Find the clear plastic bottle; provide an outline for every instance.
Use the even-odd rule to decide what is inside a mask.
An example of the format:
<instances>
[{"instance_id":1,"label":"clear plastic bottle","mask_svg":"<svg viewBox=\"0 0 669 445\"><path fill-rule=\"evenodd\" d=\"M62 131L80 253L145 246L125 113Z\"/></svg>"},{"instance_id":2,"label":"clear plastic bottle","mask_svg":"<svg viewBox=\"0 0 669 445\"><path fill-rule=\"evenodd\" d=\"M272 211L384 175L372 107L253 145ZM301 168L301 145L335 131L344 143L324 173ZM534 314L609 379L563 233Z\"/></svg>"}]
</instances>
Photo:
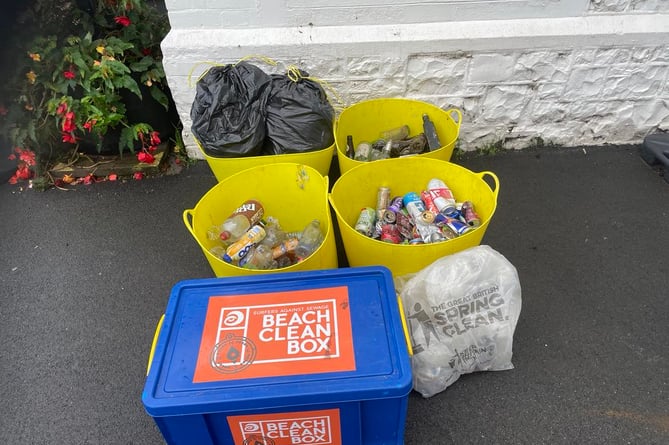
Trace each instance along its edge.
<instances>
[{"instance_id":1,"label":"clear plastic bottle","mask_svg":"<svg viewBox=\"0 0 669 445\"><path fill-rule=\"evenodd\" d=\"M302 260L306 258L314 252L320 245L323 241L324 237L320 229L320 220L315 219L306 226L302 232L298 245L295 249L295 255Z\"/></svg>"},{"instance_id":2,"label":"clear plastic bottle","mask_svg":"<svg viewBox=\"0 0 669 445\"><path fill-rule=\"evenodd\" d=\"M286 255L293 254L295 250L299 244L299 240L293 236L292 238L288 238L272 249L273 258L276 259Z\"/></svg>"},{"instance_id":3,"label":"clear plastic bottle","mask_svg":"<svg viewBox=\"0 0 669 445\"><path fill-rule=\"evenodd\" d=\"M239 261L239 266L248 269L265 270L278 268L278 263L273 258L272 253L272 249L266 245L258 244L245 256Z\"/></svg>"},{"instance_id":4,"label":"clear plastic bottle","mask_svg":"<svg viewBox=\"0 0 669 445\"><path fill-rule=\"evenodd\" d=\"M264 213L264 207L258 200L247 200L230 215L220 226L220 239L224 242L229 244L237 241L252 227L260 221Z\"/></svg>"},{"instance_id":5,"label":"clear plastic bottle","mask_svg":"<svg viewBox=\"0 0 669 445\"><path fill-rule=\"evenodd\" d=\"M237 262L247 254L253 246L261 241L265 236L265 231L263 227L259 225L255 225L250 229L237 241L229 246L226 250L226 252L222 259L228 263Z\"/></svg>"},{"instance_id":6,"label":"clear plastic bottle","mask_svg":"<svg viewBox=\"0 0 669 445\"><path fill-rule=\"evenodd\" d=\"M266 234L265 238L260 243L264 245L270 248L270 249L282 243L286 239L286 235L279 224L278 220L272 217L268 217L264 227Z\"/></svg>"},{"instance_id":7,"label":"clear plastic bottle","mask_svg":"<svg viewBox=\"0 0 669 445\"><path fill-rule=\"evenodd\" d=\"M218 245L214 246L209 249L209 252L215 256L220 259L222 259L226 252L226 251L225 247Z\"/></svg>"}]
</instances>

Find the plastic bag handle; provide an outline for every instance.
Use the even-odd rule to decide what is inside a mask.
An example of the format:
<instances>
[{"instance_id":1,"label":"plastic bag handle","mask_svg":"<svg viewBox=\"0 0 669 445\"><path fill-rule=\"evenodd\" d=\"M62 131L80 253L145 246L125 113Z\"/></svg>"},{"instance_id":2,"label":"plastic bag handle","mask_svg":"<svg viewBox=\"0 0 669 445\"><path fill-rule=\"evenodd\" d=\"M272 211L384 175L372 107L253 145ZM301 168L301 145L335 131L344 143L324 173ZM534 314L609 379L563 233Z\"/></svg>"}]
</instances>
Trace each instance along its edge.
<instances>
[{"instance_id":1,"label":"plastic bag handle","mask_svg":"<svg viewBox=\"0 0 669 445\"><path fill-rule=\"evenodd\" d=\"M182 215L184 224L194 238L197 240L197 238L193 230L192 223L194 209L188 209L184 210Z\"/></svg>"},{"instance_id":2,"label":"plastic bag handle","mask_svg":"<svg viewBox=\"0 0 669 445\"><path fill-rule=\"evenodd\" d=\"M491 186L494 197L496 203L499 191L500 186L498 177L493 173L494 172L489 171L478 172L477 176L482 179L486 176L490 176L495 184L494 190Z\"/></svg>"},{"instance_id":3,"label":"plastic bag handle","mask_svg":"<svg viewBox=\"0 0 669 445\"><path fill-rule=\"evenodd\" d=\"M147 365L147 369L146 373L148 377L150 371L154 355L157 342L164 320L165 314L162 314L157 324L154 334Z\"/></svg>"},{"instance_id":4,"label":"plastic bag handle","mask_svg":"<svg viewBox=\"0 0 669 445\"><path fill-rule=\"evenodd\" d=\"M461 111L457 108L452 108L445 110L446 111L457 126L458 131L459 131L462 120L462 115ZM457 116L457 121L453 118L452 113L455 113Z\"/></svg>"}]
</instances>

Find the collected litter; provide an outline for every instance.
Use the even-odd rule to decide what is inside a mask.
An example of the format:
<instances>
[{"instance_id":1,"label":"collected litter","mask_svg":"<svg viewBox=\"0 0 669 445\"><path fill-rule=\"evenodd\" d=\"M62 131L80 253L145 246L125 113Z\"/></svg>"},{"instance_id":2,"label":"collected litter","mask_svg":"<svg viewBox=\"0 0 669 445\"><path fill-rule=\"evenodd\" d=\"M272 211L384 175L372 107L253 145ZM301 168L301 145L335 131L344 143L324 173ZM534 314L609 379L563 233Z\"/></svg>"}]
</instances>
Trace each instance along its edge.
<instances>
[{"instance_id":1,"label":"collected litter","mask_svg":"<svg viewBox=\"0 0 669 445\"><path fill-rule=\"evenodd\" d=\"M424 190L419 193L414 191L391 198L391 188L382 186L378 190L376 207L362 207L354 229L364 235L378 240L395 244L419 244L446 241L462 235L480 226L481 221L471 201L457 202L452 192L440 178L431 178Z\"/></svg>"},{"instance_id":2,"label":"collected litter","mask_svg":"<svg viewBox=\"0 0 669 445\"><path fill-rule=\"evenodd\" d=\"M323 242L324 236L321 231L319 219L315 219L309 222L306 226L295 232L284 231L277 218L270 216L265 217L263 204L256 200L248 200L243 203L224 221L219 225L213 225L208 229L207 234L208 239L215 242L214 246L209 249L212 254L226 262L243 268L264 270L285 268L302 261L314 253Z\"/></svg>"},{"instance_id":3,"label":"collected litter","mask_svg":"<svg viewBox=\"0 0 669 445\"><path fill-rule=\"evenodd\" d=\"M441 148L441 143L437 134L434 124L427 114L423 114L423 132L419 133L413 137L409 137L411 130L408 125L403 125L399 127L386 130L380 132L377 139L370 141L361 141L355 145L353 135L347 135L346 155L350 158L362 162L401 157L430 152Z\"/></svg>"},{"instance_id":4,"label":"collected litter","mask_svg":"<svg viewBox=\"0 0 669 445\"><path fill-rule=\"evenodd\" d=\"M335 112L320 84L305 72L295 67L290 67L286 74L268 74L258 67L245 61L239 63L212 67L198 80L190 114L192 121L191 130L206 155L214 157L233 158L312 152L324 149L334 144L333 124Z\"/></svg>"},{"instance_id":5,"label":"collected litter","mask_svg":"<svg viewBox=\"0 0 669 445\"><path fill-rule=\"evenodd\" d=\"M492 371L513 369L512 356L513 335L521 310L521 287L516 269L503 255L486 245L480 245L440 258L417 273L396 278L396 288L402 301L413 349L412 364L414 389L425 397L430 397L444 390L458 379L460 375L480 371Z\"/></svg>"}]
</instances>

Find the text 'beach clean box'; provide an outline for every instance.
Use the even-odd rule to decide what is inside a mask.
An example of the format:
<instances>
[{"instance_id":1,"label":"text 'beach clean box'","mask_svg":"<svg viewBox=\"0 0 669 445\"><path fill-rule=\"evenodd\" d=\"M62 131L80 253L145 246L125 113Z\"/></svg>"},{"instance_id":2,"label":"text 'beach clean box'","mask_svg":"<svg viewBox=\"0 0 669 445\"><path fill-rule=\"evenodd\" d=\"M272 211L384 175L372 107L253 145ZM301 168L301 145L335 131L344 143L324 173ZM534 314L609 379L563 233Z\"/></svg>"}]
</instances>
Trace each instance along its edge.
<instances>
[{"instance_id":1,"label":"text 'beach clean box'","mask_svg":"<svg viewBox=\"0 0 669 445\"><path fill-rule=\"evenodd\" d=\"M173 287L143 393L144 408L154 418L168 444L292 445L297 444L340 445L381 445L402 444L408 399L412 384L410 361L391 274L384 266L363 267L184 281Z\"/></svg>"}]
</instances>

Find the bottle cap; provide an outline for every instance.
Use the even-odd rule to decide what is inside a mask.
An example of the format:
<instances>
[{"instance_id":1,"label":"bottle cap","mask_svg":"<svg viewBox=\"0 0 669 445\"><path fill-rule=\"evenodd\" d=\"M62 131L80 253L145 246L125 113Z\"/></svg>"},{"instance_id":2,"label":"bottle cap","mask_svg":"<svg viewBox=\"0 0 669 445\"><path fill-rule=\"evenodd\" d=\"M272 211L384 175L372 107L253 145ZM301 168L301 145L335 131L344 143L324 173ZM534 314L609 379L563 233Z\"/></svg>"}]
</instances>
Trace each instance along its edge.
<instances>
[{"instance_id":1,"label":"bottle cap","mask_svg":"<svg viewBox=\"0 0 669 445\"><path fill-rule=\"evenodd\" d=\"M226 240L230 237L230 233L228 231L224 231L220 233L220 238L225 241Z\"/></svg>"}]
</instances>

